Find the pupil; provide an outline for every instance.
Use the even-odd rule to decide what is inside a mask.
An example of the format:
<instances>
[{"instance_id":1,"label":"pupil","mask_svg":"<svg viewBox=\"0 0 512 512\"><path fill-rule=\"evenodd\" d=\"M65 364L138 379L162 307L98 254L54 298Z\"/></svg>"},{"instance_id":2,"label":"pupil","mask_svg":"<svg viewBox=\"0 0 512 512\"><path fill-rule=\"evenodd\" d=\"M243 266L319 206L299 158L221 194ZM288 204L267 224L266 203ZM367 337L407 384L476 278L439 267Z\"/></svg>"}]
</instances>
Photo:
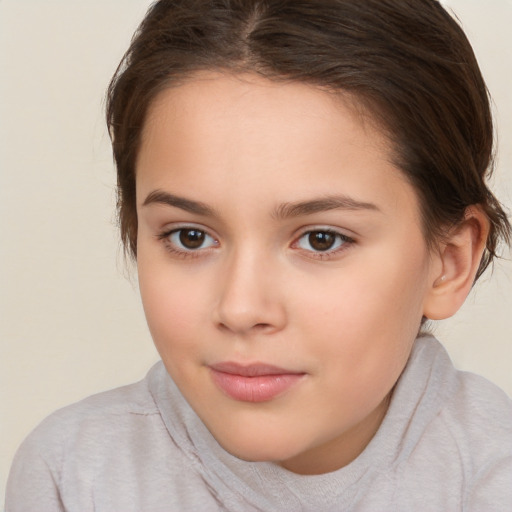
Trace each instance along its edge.
<instances>
[{"instance_id":1,"label":"pupil","mask_svg":"<svg viewBox=\"0 0 512 512\"><path fill-rule=\"evenodd\" d=\"M313 232L309 234L309 243L315 250L320 251L324 251L329 250L333 246L335 241L335 237L333 234L326 232Z\"/></svg>"},{"instance_id":2,"label":"pupil","mask_svg":"<svg viewBox=\"0 0 512 512\"><path fill-rule=\"evenodd\" d=\"M205 237L205 233L199 230L194 230L182 230L179 235L180 241L183 245L189 249L194 249L199 247L203 244Z\"/></svg>"}]
</instances>

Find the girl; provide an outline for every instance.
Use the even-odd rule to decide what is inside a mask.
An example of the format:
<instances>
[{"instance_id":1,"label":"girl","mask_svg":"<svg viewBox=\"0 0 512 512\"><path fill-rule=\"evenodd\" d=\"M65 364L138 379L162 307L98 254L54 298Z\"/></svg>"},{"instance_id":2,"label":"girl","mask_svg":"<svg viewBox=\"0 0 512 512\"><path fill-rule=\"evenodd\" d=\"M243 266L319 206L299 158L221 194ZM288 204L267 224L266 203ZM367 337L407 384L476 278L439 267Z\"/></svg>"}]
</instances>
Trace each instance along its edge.
<instances>
[{"instance_id":1,"label":"girl","mask_svg":"<svg viewBox=\"0 0 512 512\"><path fill-rule=\"evenodd\" d=\"M109 87L107 115L117 167L121 234L128 252L136 259L142 299L150 331L162 359L140 383L98 395L51 415L22 445L12 469L7 494L7 510L126 511L210 510L251 511L507 510L512 507L512 404L505 394L481 378L456 371L438 341L425 334L425 321L452 317L495 255L499 239L509 241L511 228L504 211L487 187L493 140L487 92L470 46L461 29L435 0L160 0L150 9Z\"/></svg>"}]
</instances>

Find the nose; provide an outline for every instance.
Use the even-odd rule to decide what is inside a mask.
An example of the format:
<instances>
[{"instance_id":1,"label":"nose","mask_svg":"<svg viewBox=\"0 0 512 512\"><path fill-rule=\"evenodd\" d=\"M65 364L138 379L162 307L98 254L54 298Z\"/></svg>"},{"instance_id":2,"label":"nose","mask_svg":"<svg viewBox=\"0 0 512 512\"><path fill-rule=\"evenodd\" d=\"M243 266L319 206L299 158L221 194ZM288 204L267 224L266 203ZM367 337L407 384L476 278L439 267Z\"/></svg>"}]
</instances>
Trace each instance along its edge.
<instances>
[{"instance_id":1,"label":"nose","mask_svg":"<svg viewBox=\"0 0 512 512\"><path fill-rule=\"evenodd\" d=\"M236 334L245 336L256 333L269 334L282 330L286 323L286 311L283 296L283 279L277 264L272 264L267 256L259 255L254 251L247 250L243 253L240 252L225 262L225 269L219 277L218 294L214 320L218 327Z\"/></svg>"}]
</instances>

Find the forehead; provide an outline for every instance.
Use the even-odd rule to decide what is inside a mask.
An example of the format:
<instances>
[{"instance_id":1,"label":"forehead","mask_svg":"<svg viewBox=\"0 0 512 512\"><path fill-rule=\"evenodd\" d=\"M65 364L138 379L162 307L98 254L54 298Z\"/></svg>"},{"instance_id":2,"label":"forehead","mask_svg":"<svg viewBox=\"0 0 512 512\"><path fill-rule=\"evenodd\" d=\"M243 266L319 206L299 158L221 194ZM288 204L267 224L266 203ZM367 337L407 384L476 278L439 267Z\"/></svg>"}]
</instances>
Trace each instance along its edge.
<instances>
[{"instance_id":1,"label":"forehead","mask_svg":"<svg viewBox=\"0 0 512 512\"><path fill-rule=\"evenodd\" d=\"M144 128L137 166L137 185L139 200L156 188L191 193L215 201L214 193L222 182L222 191L231 202L234 197L271 197L280 202L303 199L312 195L321 196L334 192L348 194L363 201L375 202L382 191L398 185L402 193L414 194L399 170L393 165L390 145L385 135L358 102L349 95L331 93L314 86L295 82L276 82L252 75L230 75L215 73L202 73L183 85L162 91L151 105ZM193 182L193 190L188 189Z\"/></svg>"},{"instance_id":2,"label":"forehead","mask_svg":"<svg viewBox=\"0 0 512 512\"><path fill-rule=\"evenodd\" d=\"M142 144L155 135L163 134L162 128L171 129L173 124L183 134L187 129L196 136L213 137L212 127L225 129L230 127L247 141L249 132L254 136L259 134L261 141L271 128L273 132L287 132L291 135L297 135L306 125L310 136L324 135L325 130L334 133L350 124L350 130L354 135L354 144L360 132L367 132L368 137L360 137L358 142L378 146L385 152L390 145L385 135L369 112L354 95L343 91L332 91L305 83L293 81L273 81L250 73L244 74L223 73L211 71L196 73L178 86L162 90L150 105L142 135ZM329 139L323 136L314 142Z\"/></svg>"}]
</instances>

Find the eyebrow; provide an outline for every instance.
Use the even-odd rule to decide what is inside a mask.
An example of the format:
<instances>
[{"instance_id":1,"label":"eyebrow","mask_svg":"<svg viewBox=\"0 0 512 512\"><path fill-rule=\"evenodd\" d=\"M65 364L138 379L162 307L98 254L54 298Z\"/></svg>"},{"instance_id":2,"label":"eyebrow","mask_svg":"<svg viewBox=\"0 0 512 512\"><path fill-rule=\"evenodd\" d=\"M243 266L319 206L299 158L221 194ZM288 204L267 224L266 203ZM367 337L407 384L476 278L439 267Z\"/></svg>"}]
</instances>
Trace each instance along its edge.
<instances>
[{"instance_id":1,"label":"eyebrow","mask_svg":"<svg viewBox=\"0 0 512 512\"><path fill-rule=\"evenodd\" d=\"M283 220L295 217L305 216L320 212L338 209L357 211L363 210L381 212L377 205L370 203L356 200L347 196L341 196L337 195L316 199L291 203L284 203L278 206L272 213L272 217L279 220ZM177 196L161 190L155 190L148 194L142 205L144 206L152 204L163 204L169 206L178 208L191 213L203 216L216 216L216 211L205 203Z\"/></svg>"},{"instance_id":2,"label":"eyebrow","mask_svg":"<svg viewBox=\"0 0 512 512\"><path fill-rule=\"evenodd\" d=\"M215 213L213 209L204 203L184 198L159 190L155 190L149 194L143 202L143 207L152 204L162 204L178 208L194 214L205 216L214 216Z\"/></svg>"},{"instance_id":3,"label":"eyebrow","mask_svg":"<svg viewBox=\"0 0 512 512\"><path fill-rule=\"evenodd\" d=\"M272 216L278 219L285 219L302 216L305 216L320 212L338 209L357 211L363 210L381 212L380 208L375 204L356 200L347 196L328 196L323 198L293 203L285 203L277 207Z\"/></svg>"}]
</instances>

